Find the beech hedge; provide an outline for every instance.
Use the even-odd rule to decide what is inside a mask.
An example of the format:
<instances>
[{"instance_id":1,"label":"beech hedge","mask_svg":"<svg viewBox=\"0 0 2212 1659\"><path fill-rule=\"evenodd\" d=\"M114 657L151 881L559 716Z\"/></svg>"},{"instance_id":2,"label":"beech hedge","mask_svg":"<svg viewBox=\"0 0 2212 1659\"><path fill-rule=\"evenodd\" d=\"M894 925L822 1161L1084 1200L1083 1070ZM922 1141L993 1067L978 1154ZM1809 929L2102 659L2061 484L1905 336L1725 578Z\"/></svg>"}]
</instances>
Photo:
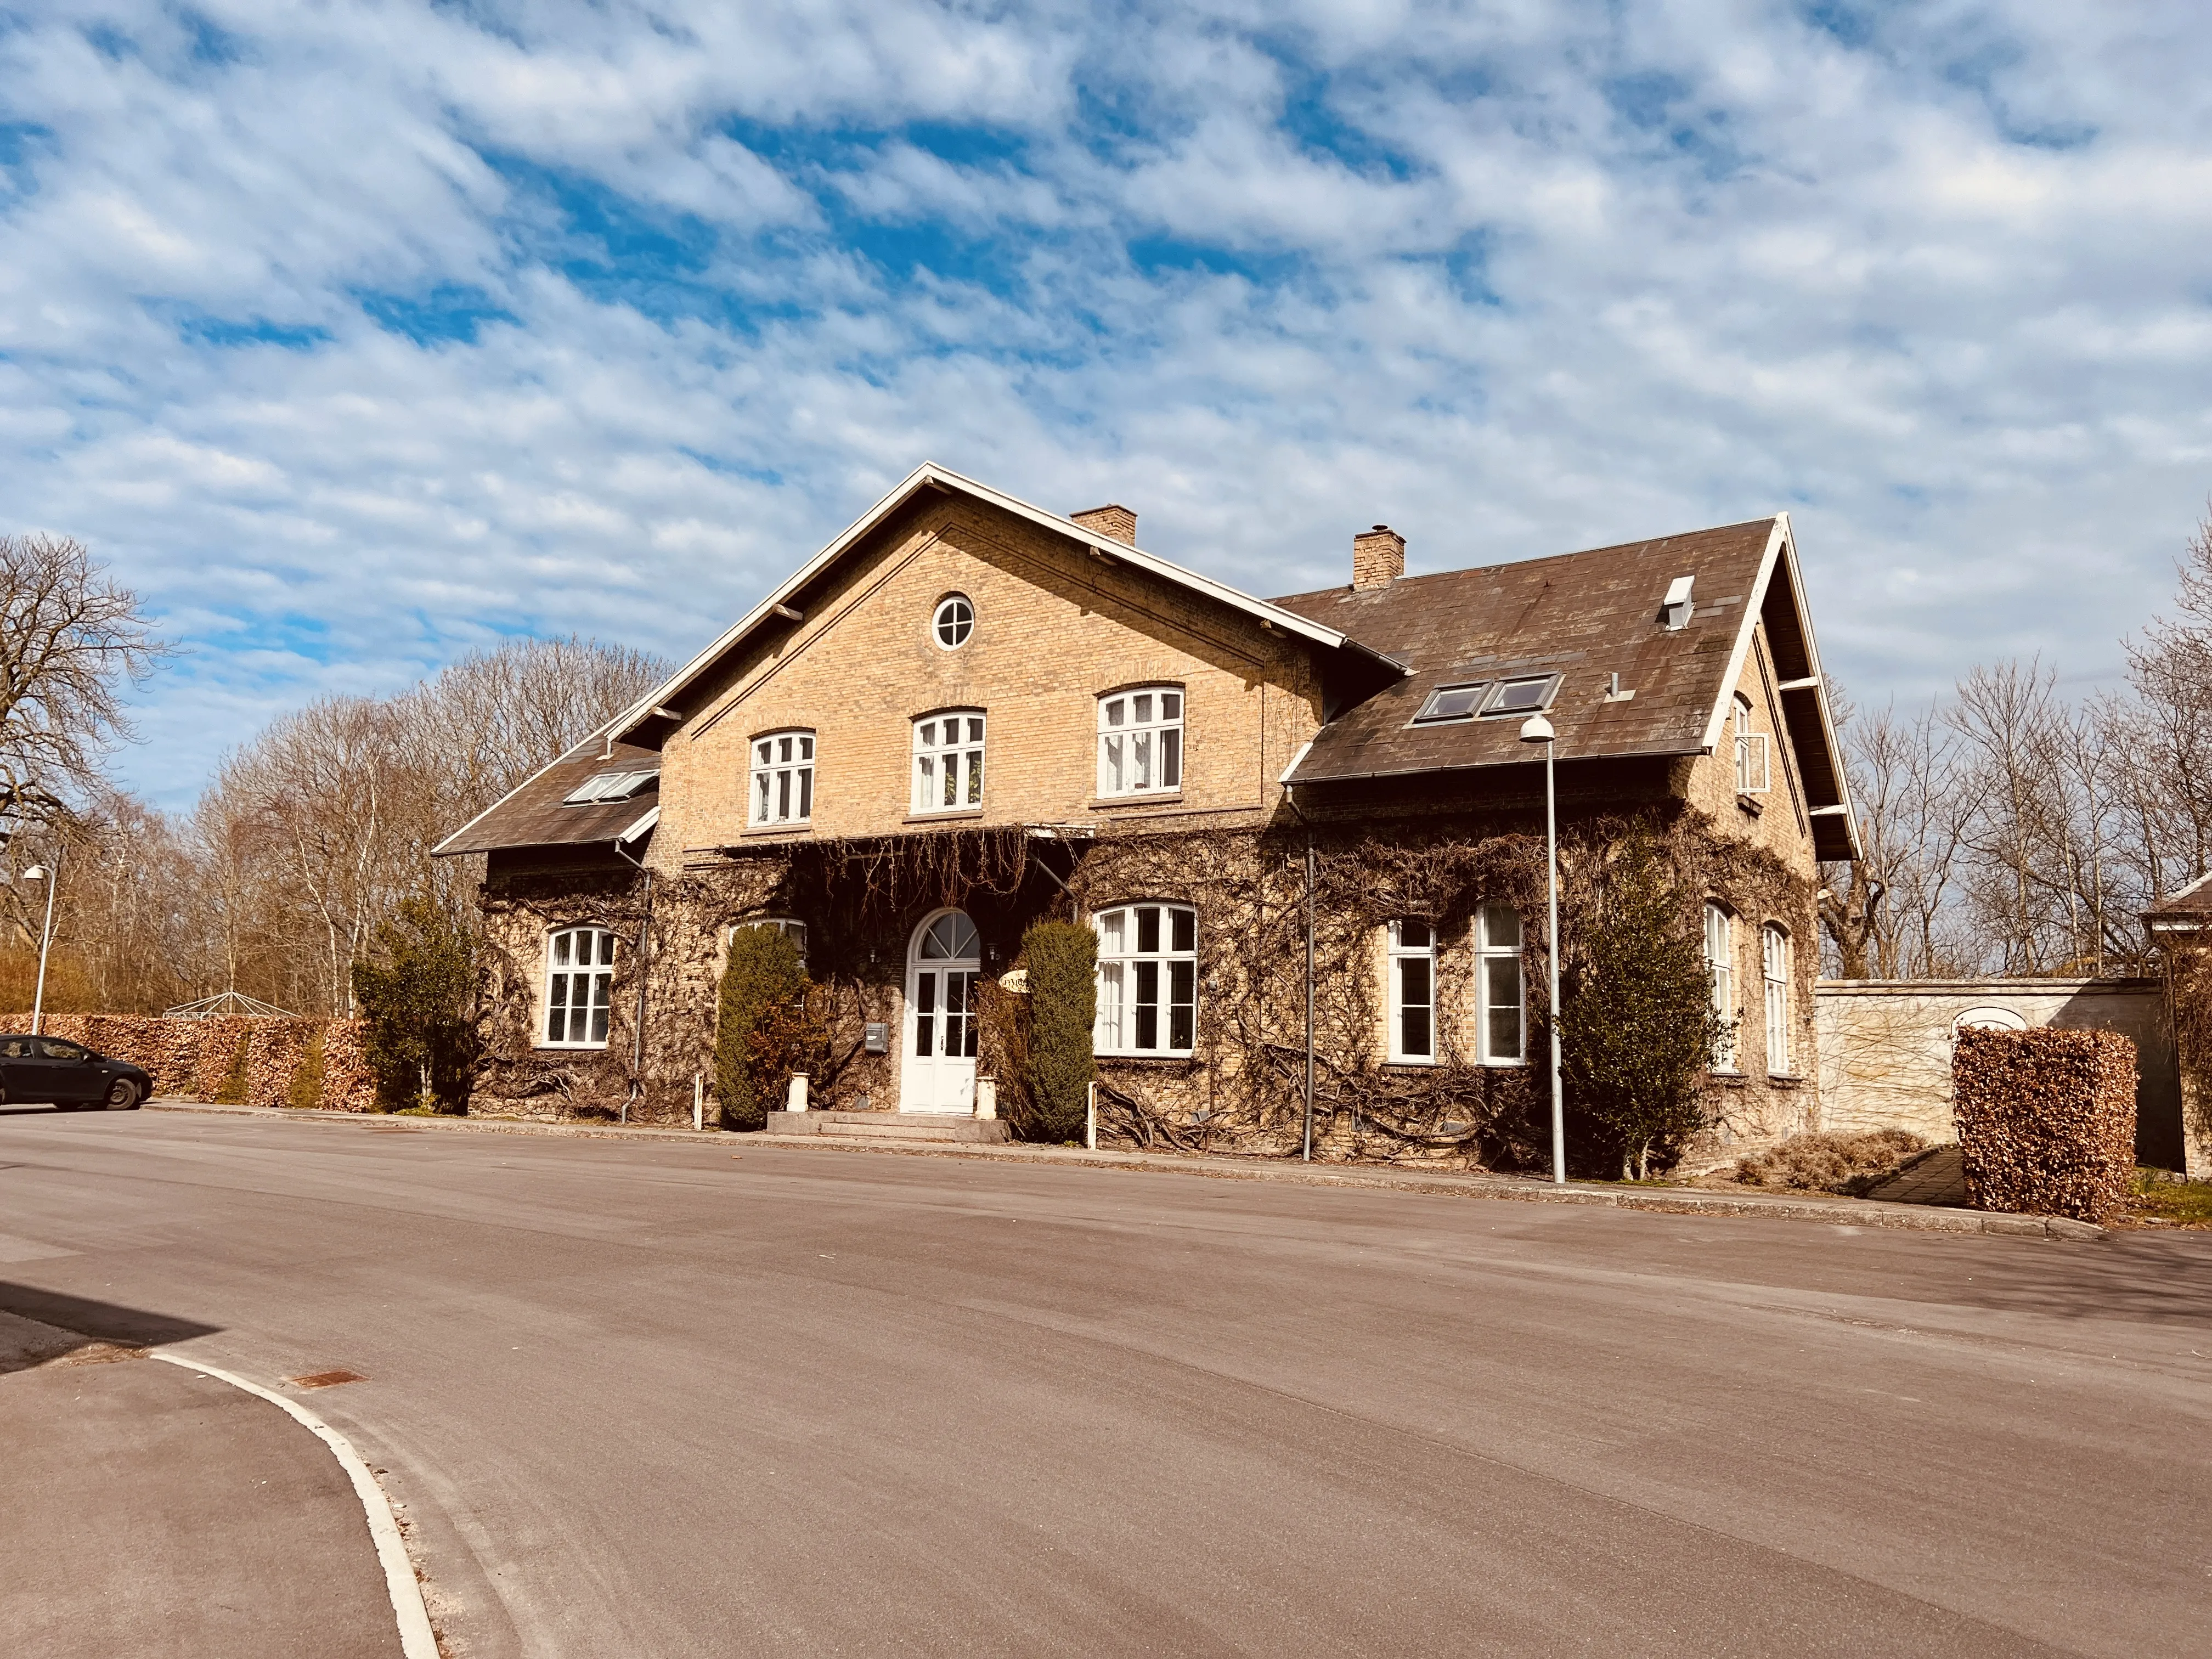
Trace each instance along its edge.
<instances>
[{"instance_id":1,"label":"beech hedge","mask_svg":"<svg viewBox=\"0 0 2212 1659\"><path fill-rule=\"evenodd\" d=\"M364 1053L362 1021L228 1015L197 1017L67 1014L46 1015L40 1031L137 1065L149 1073L155 1095L177 1095L223 1103L365 1112L375 1109L375 1085ZM0 1015L0 1030L28 1031L32 1017Z\"/></svg>"},{"instance_id":2,"label":"beech hedge","mask_svg":"<svg viewBox=\"0 0 2212 1659\"><path fill-rule=\"evenodd\" d=\"M2137 1077L2135 1044L2112 1031L2042 1028L2017 1032L1970 1027L1959 1032L1954 1059L1954 1107L1970 1204L1978 1209L2102 1221L2123 1208L2129 1196L2133 1176Z\"/></svg>"}]
</instances>

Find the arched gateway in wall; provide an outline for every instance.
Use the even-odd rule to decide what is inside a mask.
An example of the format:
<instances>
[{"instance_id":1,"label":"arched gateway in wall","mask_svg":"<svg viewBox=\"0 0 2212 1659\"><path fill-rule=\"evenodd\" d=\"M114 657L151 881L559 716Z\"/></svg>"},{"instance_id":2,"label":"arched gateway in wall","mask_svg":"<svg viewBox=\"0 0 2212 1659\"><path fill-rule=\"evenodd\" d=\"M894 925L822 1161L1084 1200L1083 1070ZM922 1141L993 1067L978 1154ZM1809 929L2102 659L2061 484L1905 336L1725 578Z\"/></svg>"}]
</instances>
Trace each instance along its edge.
<instances>
[{"instance_id":1,"label":"arched gateway in wall","mask_svg":"<svg viewBox=\"0 0 2212 1659\"><path fill-rule=\"evenodd\" d=\"M979 934L972 921L960 910L945 910L925 919L914 933L908 952L902 1052L900 1109L906 1112L967 1113L974 1109L978 1038L975 990L981 969Z\"/></svg>"}]
</instances>

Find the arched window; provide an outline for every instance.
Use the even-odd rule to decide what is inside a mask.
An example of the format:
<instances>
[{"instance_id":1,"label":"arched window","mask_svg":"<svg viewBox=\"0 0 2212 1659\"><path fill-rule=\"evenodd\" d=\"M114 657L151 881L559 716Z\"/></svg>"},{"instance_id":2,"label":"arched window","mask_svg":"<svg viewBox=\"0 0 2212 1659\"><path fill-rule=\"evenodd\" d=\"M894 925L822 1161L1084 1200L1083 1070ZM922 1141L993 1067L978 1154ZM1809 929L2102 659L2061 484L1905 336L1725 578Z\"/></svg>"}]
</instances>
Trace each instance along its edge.
<instances>
[{"instance_id":1,"label":"arched window","mask_svg":"<svg viewBox=\"0 0 2212 1659\"><path fill-rule=\"evenodd\" d=\"M1792 940L1787 930L1771 923L1762 929L1762 946L1766 1060L1769 1074L1786 1076L1793 1073L1791 1012Z\"/></svg>"},{"instance_id":2,"label":"arched window","mask_svg":"<svg viewBox=\"0 0 2212 1659\"><path fill-rule=\"evenodd\" d=\"M1183 693L1179 686L1153 686L1109 694L1099 698L1097 793L1102 798L1178 790L1181 787L1183 735Z\"/></svg>"},{"instance_id":3,"label":"arched window","mask_svg":"<svg viewBox=\"0 0 2212 1659\"><path fill-rule=\"evenodd\" d=\"M752 740L750 823L756 828L808 822L811 818L815 767L815 733L808 729L765 734Z\"/></svg>"},{"instance_id":4,"label":"arched window","mask_svg":"<svg viewBox=\"0 0 2212 1659\"><path fill-rule=\"evenodd\" d=\"M985 713L981 710L957 710L924 716L914 721L914 764L912 811L917 815L972 809L981 805L985 748Z\"/></svg>"},{"instance_id":5,"label":"arched window","mask_svg":"<svg viewBox=\"0 0 2212 1659\"><path fill-rule=\"evenodd\" d=\"M1099 939L1098 994L1093 1048L1101 1054L1188 1056L1195 1044L1195 910L1184 905L1143 902L1099 912L1092 921Z\"/></svg>"},{"instance_id":6,"label":"arched window","mask_svg":"<svg viewBox=\"0 0 2212 1659\"><path fill-rule=\"evenodd\" d=\"M615 935L609 930L579 927L553 933L548 939L544 1047L574 1048L605 1048L608 1039Z\"/></svg>"},{"instance_id":7,"label":"arched window","mask_svg":"<svg viewBox=\"0 0 2212 1659\"><path fill-rule=\"evenodd\" d=\"M1709 902L1705 910L1705 957L1711 977L1713 1006L1723 1029L1716 1045L1712 1065L1714 1071L1731 1073L1736 1070L1736 992L1735 981L1733 916L1720 905Z\"/></svg>"},{"instance_id":8,"label":"arched window","mask_svg":"<svg viewBox=\"0 0 2212 1659\"><path fill-rule=\"evenodd\" d=\"M1484 906L1477 916L1478 988L1480 1003L1480 1057L1486 1064L1525 1064L1526 1016L1520 915L1511 906Z\"/></svg>"},{"instance_id":9,"label":"arched window","mask_svg":"<svg viewBox=\"0 0 2212 1659\"><path fill-rule=\"evenodd\" d=\"M1397 1063L1429 1064L1436 1060L1436 931L1431 923L1423 921L1405 920L1389 923L1389 1060Z\"/></svg>"}]
</instances>

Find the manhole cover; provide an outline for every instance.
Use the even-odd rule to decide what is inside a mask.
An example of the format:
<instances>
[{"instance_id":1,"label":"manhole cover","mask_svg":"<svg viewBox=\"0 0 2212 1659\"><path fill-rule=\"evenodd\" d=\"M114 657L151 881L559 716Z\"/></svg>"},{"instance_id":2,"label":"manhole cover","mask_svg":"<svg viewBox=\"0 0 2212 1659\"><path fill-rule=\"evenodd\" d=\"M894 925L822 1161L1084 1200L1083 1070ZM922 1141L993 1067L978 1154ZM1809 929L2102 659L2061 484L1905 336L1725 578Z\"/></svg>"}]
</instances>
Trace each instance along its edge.
<instances>
[{"instance_id":1,"label":"manhole cover","mask_svg":"<svg viewBox=\"0 0 2212 1659\"><path fill-rule=\"evenodd\" d=\"M295 1387L305 1389L319 1389L366 1379L361 1375L347 1370L340 1369L300 1376L289 1376L285 1380Z\"/></svg>"}]
</instances>

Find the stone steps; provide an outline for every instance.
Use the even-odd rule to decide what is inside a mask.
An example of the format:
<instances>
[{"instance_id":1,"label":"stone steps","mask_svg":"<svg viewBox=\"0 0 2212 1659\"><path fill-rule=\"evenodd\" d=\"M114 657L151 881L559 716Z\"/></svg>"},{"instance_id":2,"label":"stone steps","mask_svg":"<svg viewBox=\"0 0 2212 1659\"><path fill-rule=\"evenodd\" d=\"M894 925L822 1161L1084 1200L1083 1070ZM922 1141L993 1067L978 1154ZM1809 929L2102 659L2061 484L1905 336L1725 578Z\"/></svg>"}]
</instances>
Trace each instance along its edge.
<instances>
[{"instance_id":1,"label":"stone steps","mask_svg":"<svg viewBox=\"0 0 2212 1659\"><path fill-rule=\"evenodd\" d=\"M1011 1133L1003 1121L956 1115L864 1111L811 1110L802 1113L769 1112L763 1132L774 1134L808 1134L848 1140L873 1139L947 1143L1000 1144L1011 1141Z\"/></svg>"}]
</instances>

